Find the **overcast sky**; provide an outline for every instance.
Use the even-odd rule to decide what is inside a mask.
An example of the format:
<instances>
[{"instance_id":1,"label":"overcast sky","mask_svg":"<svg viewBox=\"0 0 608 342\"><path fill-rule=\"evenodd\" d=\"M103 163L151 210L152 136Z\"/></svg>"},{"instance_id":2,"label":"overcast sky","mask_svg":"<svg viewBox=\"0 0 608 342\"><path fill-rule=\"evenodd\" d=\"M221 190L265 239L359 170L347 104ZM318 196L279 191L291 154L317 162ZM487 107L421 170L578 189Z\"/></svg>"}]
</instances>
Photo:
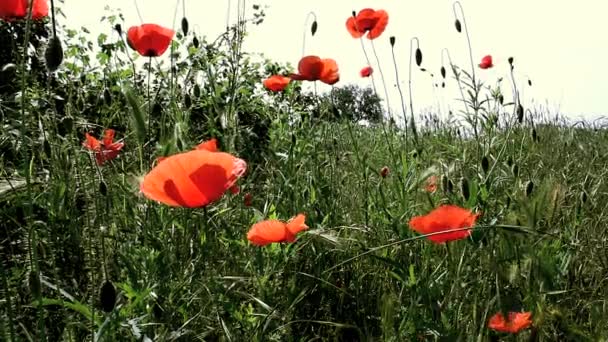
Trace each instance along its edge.
<instances>
[{"instance_id":1,"label":"overcast sky","mask_svg":"<svg viewBox=\"0 0 608 342\"><path fill-rule=\"evenodd\" d=\"M504 86L505 93L510 94L506 77L508 72L507 57L514 56L516 66L516 77L522 92L525 107L546 107L572 117L594 118L608 113L607 89L606 85L608 54L608 22L604 19L608 10L608 3L604 0L557 1L553 0L462 0L471 37L474 59L476 65L486 53L494 56L495 68L488 70L475 69L477 76L491 85L500 77L505 77ZM266 19L262 25L250 26L245 49L251 52L259 52L276 61L289 62L295 67L302 54L302 36L305 22L308 12L315 11L318 22L318 31L315 37L308 36L306 53L335 59L340 67L341 80L338 84L355 83L368 86L371 80L359 78L359 70L367 64L359 40L352 38L345 29L345 22L352 12L367 7L386 10L389 14L389 23L384 35L373 41L386 79L391 107L395 110L400 108L389 42L389 36L396 36L396 53L400 80L407 100L407 86L410 37L418 36L423 54L423 65L438 77L441 60L441 49L448 48L455 64L470 69L470 65L465 35L456 33L451 1L355 0L260 0L247 2L248 16L252 14L252 4L259 4L265 9ZM103 0L99 1L65 0L63 9L68 18L65 24L74 28L84 25L95 34L102 32L109 33L111 28L102 26L99 20L104 13L104 6L122 9L128 26L142 23L131 0ZM214 38L225 28L227 12L235 21L237 0L233 0L230 11L227 0L204 1L200 0L186 0L187 16L191 25L199 34ZM457 107L457 89L453 81L447 83L446 89L434 88L430 75L418 71L413 73L415 109L440 107L444 112L448 106ZM142 21L173 27L175 6L179 4L176 26L182 18L181 1L153 0L138 0ZM374 68L378 92L384 97L377 66L369 40L363 39ZM527 86L528 76L532 81L532 87ZM328 90L328 86L323 85L320 89Z\"/></svg>"}]
</instances>

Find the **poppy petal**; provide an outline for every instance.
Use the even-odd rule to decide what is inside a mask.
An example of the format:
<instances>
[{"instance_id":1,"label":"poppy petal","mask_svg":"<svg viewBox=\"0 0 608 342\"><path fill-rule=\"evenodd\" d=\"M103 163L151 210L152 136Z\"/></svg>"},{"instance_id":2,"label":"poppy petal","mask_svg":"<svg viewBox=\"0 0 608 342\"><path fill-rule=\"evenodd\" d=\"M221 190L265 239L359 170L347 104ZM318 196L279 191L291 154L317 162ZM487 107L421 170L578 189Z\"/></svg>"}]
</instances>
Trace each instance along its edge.
<instances>
[{"instance_id":1,"label":"poppy petal","mask_svg":"<svg viewBox=\"0 0 608 342\"><path fill-rule=\"evenodd\" d=\"M322 70L319 79L323 82L327 84L332 85L338 82L340 78L338 66L335 60L329 58L327 59L323 59L322 62L323 69Z\"/></svg>"},{"instance_id":2,"label":"poppy petal","mask_svg":"<svg viewBox=\"0 0 608 342\"><path fill-rule=\"evenodd\" d=\"M364 32L360 32L357 28L356 21L355 17L350 16L347 20L346 23L346 27L350 35L354 38L360 38L363 36Z\"/></svg>"},{"instance_id":3,"label":"poppy petal","mask_svg":"<svg viewBox=\"0 0 608 342\"><path fill-rule=\"evenodd\" d=\"M115 131L112 129L107 129L106 131L105 129L103 140L103 145L107 147L111 146L113 142L115 134Z\"/></svg>"},{"instance_id":4,"label":"poppy petal","mask_svg":"<svg viewBox=\"0 0 608 342\"><path fill-rule=\"evenodd\" d=\"M367 38L371 40L376 38L380 36L385 30L388 24L389 17L387 12L383 10L375 11L374 16L375 21L373 27L369 31Z\"/></svg>"},{"instance_id":5,"label":"poppy petal","mask_svg":"<svg viewBox=\"0 0 608 342\"><path fill-rule=\"evenodd\" d=\"M218 152L217 139L213 138L211 139L203 142L196 146L196 149L199 150L205 150L211 152Z\"/></svg>"},{"instance_id":6,"label":"poppy petal","mask_svg":"<svg viewBox=\"0 0 608 342\"><path fill-rule=\"evenodd\" d=\"M319 79L324 69L324 64L322 60L317 56L305 56L299 61L298 68L299 74L306 78L308 80L315 80Z\"/></svg>"},{"instance_id":7,"label":"poppy petal","mask_svg":"<svg viewBox=\"0 0 608 342\"><path fill-rule=\"evenodd\" d=\"M287 230L294 236L300 232L309 228L305 223L305 218L306 218L304 214L298 214L298 215L290 220L286 225Z\"/></svg>"},{"instance_id":8,"label":"poppy petal","mask_svg":"<svg viewBox=\"0 0 608 342\"><path fill-rule=\"evenodd\" d=\"M248 240L254 245L263 246L272 243L284 242L293 239L293 235L287 229L285 223L278 220L266 220L257 223L252 226L247 235Z\"/></svg>"},{"instance_id":9,"label":"poppy petal","mask_svg":"<svg viewBox=\"0 0 608 342\"><path fill-rule=\"evenodd\" d=\"M85 142L83 142L83 146L88 149L93 151L97 151L101 149L101 142L94 137L89 134L90 133L85 133Z\"/></svg>"}]
</instances>

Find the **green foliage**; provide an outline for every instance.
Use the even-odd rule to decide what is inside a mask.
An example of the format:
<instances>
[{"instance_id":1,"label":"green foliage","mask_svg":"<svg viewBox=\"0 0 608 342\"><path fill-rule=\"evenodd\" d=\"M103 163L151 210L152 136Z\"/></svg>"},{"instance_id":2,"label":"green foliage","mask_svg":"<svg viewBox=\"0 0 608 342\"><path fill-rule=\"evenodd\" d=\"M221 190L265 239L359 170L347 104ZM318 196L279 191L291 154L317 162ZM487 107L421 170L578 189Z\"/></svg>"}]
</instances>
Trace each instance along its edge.
<instances>
[{"instance_id":1,"label":"green foliage","mask_svg":"<svg viewBox=\"0 0 608 342\"><path fill-rule=\"evenodd\" d=\"M362 88L357 85L352 84L348 85L334 87L331 92L320 95L319 99L322 118L329 120L347 120L353 122L358 122L364 120L370 123L379 123L383 121L383 114L382 101L371 87L366 88Z\"/></svg>"}]
</instances>

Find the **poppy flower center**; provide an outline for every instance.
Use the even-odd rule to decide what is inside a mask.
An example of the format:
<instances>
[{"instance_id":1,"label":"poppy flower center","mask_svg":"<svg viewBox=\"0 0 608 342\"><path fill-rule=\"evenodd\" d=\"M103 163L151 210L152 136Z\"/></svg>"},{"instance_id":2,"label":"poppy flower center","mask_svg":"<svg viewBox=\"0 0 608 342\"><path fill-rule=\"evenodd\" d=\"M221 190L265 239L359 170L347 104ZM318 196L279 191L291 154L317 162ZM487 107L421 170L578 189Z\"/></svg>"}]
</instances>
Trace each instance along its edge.
<instances>
[{"instance_id":1,"label":"poppy flower center","mask_svg":"<svg viewBox=\"0 0 608 342\"><path fill-rule=\"evenodd\" d=\"M145 54L144 56L147 57L156 57L158 56L157 52L153 49L148 49Z\"/></svg>"},{"instance_id":2,"label":"poppy flower center","mask_svg":"<svg viewBox=\"0 0 608 342\"><path fill-rule=\"evenodd\" d=\"M377 19L371 18L359 18L361 19L357 19L357 29L361 32L365 32L373 29L377 22Z\"/></svg>"}]
</instances>

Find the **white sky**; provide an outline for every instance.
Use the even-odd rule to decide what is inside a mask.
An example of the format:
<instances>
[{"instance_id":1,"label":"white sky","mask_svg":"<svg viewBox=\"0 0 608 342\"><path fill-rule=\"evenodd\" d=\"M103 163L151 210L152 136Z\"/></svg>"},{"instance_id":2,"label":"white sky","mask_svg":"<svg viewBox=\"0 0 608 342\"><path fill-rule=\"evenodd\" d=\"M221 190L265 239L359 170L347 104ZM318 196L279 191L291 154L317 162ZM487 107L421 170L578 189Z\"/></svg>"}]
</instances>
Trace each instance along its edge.
<instances>
[{"instance_id":1,"label":"white sky","mask_svg":"<svg viewBox=\"0 0 608 342\"><path fill-rule=\"evenodd\" d=\"M474 60L476 65L485 54L493 54L495 67L489 70L476 69L477 76L491 84L499 77L505 77L503 87L508 99L510 89L507 77L508 67L506 59L510 56L515 56L516 72L525 107L544 106L573 118L584 117L588 119L608 114L608 106L606 81L608 76L608 20L604 19L608 11L608 2L601 0L562 1L558 0L462 0L472 41ZM250 26L245 49L251 52L259 52L276 61L290 63L296 67L301 55L303 29L309 32L310 24L304 27L307 14L313 10L317 15L318 31L315 37L308 35L306 53L337 60L342 78L338 84L355 83L368 86L371 79L360 79L359 70L366 64L359 40L353 39L346 30L345 22L352 12L367 7L386 10L389 14L389 23L385 33L374 42L387 83L391 107L399 112L400 102L395 86L394 72L388 36L396 36L396 52L400 79L407 102L407 87L410 37L418 36L423 54L423 65L438 77L442 48L447 47L455 64L470 69L465 35L456 33L451 0L415 1L391 0L258 0L247 2L248 16L253 13L251 6L255 3L265 6L266 18L261 26ZM132 0L104 0L100 1L66 0L62 7L68 18L66 24L74 29L85 25L96 36L99 32L110 33L111 28L102 26L99 20L104 13L104 5L122 9L128 26L141 24ZM229 1L186 0L187 16L191 25L199 34L214 38L225 28ZM414 72L414 110L440 106L445 111L446 105L458 106L456 99L458 93L454 81L449 81L446 90L433 88L429 74ZM176 3L181 5L182 1L150 0L138 0L140 11L144 21L172 27ZM384 97L377 66L368 39L364 40L373 65L379 94ZM236 17L237 0L232 0L232 22ZM182 15L181 6L176 19L177 31ZM532 87L527 87L527 75L533 81ZM322 85L319 89L326 90L330 87Z\"/></svg>"}]
</instances>

